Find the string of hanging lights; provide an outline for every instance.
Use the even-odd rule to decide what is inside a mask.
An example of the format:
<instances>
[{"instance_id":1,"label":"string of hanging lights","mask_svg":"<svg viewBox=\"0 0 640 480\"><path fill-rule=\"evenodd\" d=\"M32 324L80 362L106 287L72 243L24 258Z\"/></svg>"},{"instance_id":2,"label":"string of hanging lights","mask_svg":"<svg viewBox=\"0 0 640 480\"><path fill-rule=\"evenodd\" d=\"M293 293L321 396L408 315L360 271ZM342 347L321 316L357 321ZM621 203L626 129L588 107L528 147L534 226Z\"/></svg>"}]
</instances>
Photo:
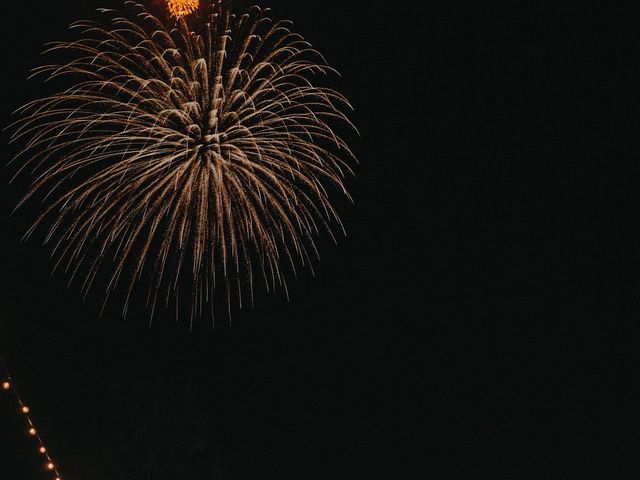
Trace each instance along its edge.
<instances>
[{"instance_id":1,"label":"string of hanging lights","mask_svg":"<svg viewBox=\"0 0 640 480\"><path fill-rule=\"evenodd\" d=\"M2 357L0 357L0 366L2 369L0 372L0 393L13 395L17 403L19 412L24 416L25 422L25 429L27 434L35 439L38 448L38 452L42 455L44 469L53 475L53 480L61 480L61 476L45 445L42 437L36 427L31 416L31 410L23 401L19 393Z\"/></svg>"}]
</instances>

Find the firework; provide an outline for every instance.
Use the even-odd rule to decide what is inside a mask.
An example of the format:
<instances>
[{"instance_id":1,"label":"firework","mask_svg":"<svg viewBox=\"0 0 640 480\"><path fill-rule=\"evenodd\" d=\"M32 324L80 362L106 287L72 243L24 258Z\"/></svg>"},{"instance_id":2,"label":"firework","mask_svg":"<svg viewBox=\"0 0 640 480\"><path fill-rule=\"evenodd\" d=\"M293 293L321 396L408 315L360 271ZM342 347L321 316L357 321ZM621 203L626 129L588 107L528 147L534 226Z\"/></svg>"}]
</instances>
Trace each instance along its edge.
<instances>
[{"instance_id":1,"label":"firework","mask_svg":"<svg viewBox=\"0 0 640 480\"><path fill-rule=\"evenodd\" d=\"M52 244L55 262L81 281L84 294L92 286L98 272L107 271L105 303L118 284L126 285L125 313L135 284L144 276L148 287L147 303L154 311L157 301L188 297L192 318L202 314L202 305L213 301L216 284L221 284L228 305L234 296L239 305L252 301L256 281L270 290L280 287L287 291L285 270L295 275L296 267L311 267L317 256L314 240L323 231L332 236L333 225L343 227L330 199L332 192L349 196L343 183L355 160L347 144L336 132L337 125L353 128L345 114L350 105L339 92L316 85L317 79L334 72L317 52L285 22L271 22L266 11L254 7L238 17L225 4L213 3L200 32L194 33L182 17L166 25L138 4L128 1L124 13L103 9L104 22L77 21L72 27L81 33L77 41L53 43L47 51L70 56L66 61L37 68L33 73L68 87L20 108L12 140L23 146L15 161L20 171L31 169L35 179L20 205L35 196L43 200L45 207L25 236L40 226L48 231L44 242Z\"/></svg>"},{"instance_id":2,"label":"firework","mask_svg":"<svg viewBox=\"0 0 640 480\"><path fill-rule=\"evenodd\" d=\"M199 0L167 0L167 4L170 14L177 18L185 16L190 14L197 10L200 4Z\"/></svg>"}]
</instances>

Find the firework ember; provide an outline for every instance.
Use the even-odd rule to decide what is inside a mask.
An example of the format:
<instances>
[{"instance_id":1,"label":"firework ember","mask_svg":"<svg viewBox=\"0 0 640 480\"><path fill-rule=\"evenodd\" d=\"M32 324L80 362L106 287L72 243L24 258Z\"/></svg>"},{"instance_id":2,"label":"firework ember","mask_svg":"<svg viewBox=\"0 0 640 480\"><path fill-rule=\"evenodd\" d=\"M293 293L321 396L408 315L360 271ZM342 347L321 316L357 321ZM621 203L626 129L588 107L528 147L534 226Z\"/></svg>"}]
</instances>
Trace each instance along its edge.
<instances>
[{"instance_id":1,"label":"firework ember","mask_svg":"<svg viewBox=\"0 0 640 480\"><path fill-rule=\"evenodd\" d=\"M199 0L168 0L167 2L170 14L175 17L178 18L188 15L192 13L199 8L200 3Z\"/></svg>"}]
</instances>

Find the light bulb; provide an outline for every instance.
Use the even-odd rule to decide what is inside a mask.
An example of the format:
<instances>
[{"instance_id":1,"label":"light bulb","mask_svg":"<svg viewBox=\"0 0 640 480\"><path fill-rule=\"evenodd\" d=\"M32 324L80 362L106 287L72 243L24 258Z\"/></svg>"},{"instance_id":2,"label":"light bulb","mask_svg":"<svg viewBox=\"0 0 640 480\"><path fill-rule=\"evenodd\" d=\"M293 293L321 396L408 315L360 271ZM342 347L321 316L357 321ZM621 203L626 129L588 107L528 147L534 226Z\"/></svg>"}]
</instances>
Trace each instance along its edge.
<instances>
[{"instance_id":1,"label":"light bulb","mask_svg":"<svg viewBox=\"0 0 640 480\"><path fill-rule=\"evenodd\" d=\"M47 465L47 469L49 470L53 470L55 467L53 463L49 462Z\"/></svg>"},{"instance_id":2,"label":"light bulb","mask_svg":"<svg viewBox=\"0 0 640 480\"><path fill-rule=\"evenodd\" d=\"M26 414L29 413L30 409L26 406L23 406L21 409L22 412Z\"/></svg>"},{"instance_id":3,"label":"light bulb","mask_svg":"<svg viewBox=\"0 0 640 480\"><path fill-rule=\"evenodd\" d=\"M9 390L11 386L11 384L7 381L6 381L2 383L2 389L5 390Z\"/></svg>"},{"instance_id":4,"label":"light bulb","mask_svg":"<svg viewBox=\"0 0 640 480\"><path fill-rule=\"evenodd\" d=\"M34 429L33 427L29 429L29 434L33 436L35 436L37 432L35 428Z\"/></svg>"},{"instance_id":5,"label":"light bulb","mask_svg":"<svg viewBox=\"0 0 640 480\"><path fill-rule=\"evenodd\" d=\"M46 453L46 448L43 446L42 445L39 449L39 452L43 454Z\"/></svg>"}]
</instances>

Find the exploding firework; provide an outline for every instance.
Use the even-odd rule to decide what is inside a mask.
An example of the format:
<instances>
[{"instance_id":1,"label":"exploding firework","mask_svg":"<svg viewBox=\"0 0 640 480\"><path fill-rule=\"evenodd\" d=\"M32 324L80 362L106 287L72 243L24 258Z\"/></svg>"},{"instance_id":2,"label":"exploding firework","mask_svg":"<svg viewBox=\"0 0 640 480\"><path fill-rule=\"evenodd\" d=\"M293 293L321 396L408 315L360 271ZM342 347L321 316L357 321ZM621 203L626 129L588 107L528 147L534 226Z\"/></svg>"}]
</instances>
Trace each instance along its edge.
<instances>
[{"instance_id":1,"label":"exploding firework","mask_svg":"<svg viewBox=\"0 0 640 480\"><path fill-rule=\"evenodd\" d=\"M170 14L175 17L179 18L190 14L197 10L200 4L199 0L167 0L167 4Z\"/></svg>"},{"instance_id":2,"label":"exploding firework","mask_svg":"<svg viewBox=\"0 0 640 480\"><path fill-rule=\"evenodd\" d=\"M78 21L72 27L81 33L79 40L52 44L47 51L70 56L66 61L37 68L33 73L67 86L49 96L32 102L19 109L12 140L24 145L15 160L20 170L31 169L35 179L20 205L37 195L46 205L25 236L41 225L48 231L45 241L52 244L56 265L67 269L71 278L80 277L85 295L101 270L107 271L105 303L118 284L126 287L125 314L134 285L144 276L148 285L147 305L153 310L160 299L168 305L171 298L187 298L192 318L202 314L202 304L213 303L216 284L222 284L226 303L253 303L254 284L260 282L270 291L279 287L287 291L285 269L295 275L297 265L311 268L318 255L313 239L342 225L329 197L332 191L349 196L343 181L356 160L335 126L353 127L344 113L350 107L345 98L334 90L316 85L317 79L334 72L317 52L285 22L272 22L265 11L255 6L237 17L226 4L213 3L200 32L194 33L183 17L166 25L138 3L128 2L125 13L104 9L105 22Z\"/></svg>"}]
</instances>

